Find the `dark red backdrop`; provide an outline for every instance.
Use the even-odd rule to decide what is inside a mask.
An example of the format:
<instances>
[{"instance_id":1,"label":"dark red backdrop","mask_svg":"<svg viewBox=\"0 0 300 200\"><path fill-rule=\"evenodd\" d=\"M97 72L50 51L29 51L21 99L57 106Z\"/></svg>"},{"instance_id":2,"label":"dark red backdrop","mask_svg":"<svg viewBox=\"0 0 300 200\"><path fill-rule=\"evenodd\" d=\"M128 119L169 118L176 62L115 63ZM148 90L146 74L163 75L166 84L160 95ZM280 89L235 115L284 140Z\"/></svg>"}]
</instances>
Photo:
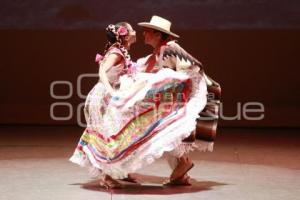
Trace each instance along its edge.
<instances>
[{"instance_id":1,"label":"dark red backdrop","mask_svg":"<svg viewBox=\"0 0 300 200\"><path fill-rule=\"evenodd\" d=\"M206 72L223 86L223 112L224 116L235 116L239 111L238 107L250 102L261 102L265 107L264 120L254 121L244 119L241 111L241 120L221 120L221 126L269 126L276 127L285 126L294 127L300 125L299 59L300 45L299 13L296 8L299 3L292 1L287 5L278 0L270 1L252 1L248 2L236 1L178 1L174 2L167 0L162 1L158 4L150 1L131 1L130 5L123 1L70 1L65 0L57 2L47 0L43 1L28 0L22 4L4 0L2 6L0 28L0 52L1 58L0 89L1 93L0 104L0 124L76 124L78 104L83 103L84 99L78 97L76 83L79 76L86 73L97 73L97 66L94 62L94 57L97 51L102 50L105 43L104 28L106 24L126 19L134 24L140 21L149 20L152 14L158 14L173 21L173 30L181 36L179 43L192 54L204 63ZM72 85L72 97L65 99L54 99L49 92L52 81L69 81ZM135 59L150 53L150 49L143 45L140 29L136 29L140 33L138 43L132 47L131 55ZM71 119L62 121L53 120L50 116L50 110L52 103L64 103L70 106L73 113L69 113L69 107L63 106L56 106L54 110L54 116L67 116L71 114ZM96 78L84 78L82 84L82 92L86 94L97 80ZM54 92L58 95L64 95L70 92L67 85L56 85Z\"/></svg>"},{"instance_id":2,"label":"dark red backdrop","mask_svg":"<svg viewBox=\"0 0 300 200\"><path fill-rule=\"evenodd\" d=\"M248 102L262 102L265 107L265 119L260 121L236 120L222 121L220 124L234 126L299 126L300 97L299 92L299 73L300 31L245 30L241 31L201 31L197 30L181 31L177 31L182 37L179 43L191 53L203 62L207 73L222 85L223 93L223 112L225 116L234 116L238 111L237 107L239 102L243 105ZM0 124L55 124L59 123L68 124L76 123L76 114L77 104L85 100L78 97L76 81L79 75L85 73L97 73L97 66L94 62L94 56L97 51L102 49L105 40L101 31L39 31L1 30L0 34L1 52L1 94L0 105L1 111ZM74 117L70 120L58 122L50 119L50 105L56 102L67 102L72 104L74 111ZM70 81L73 85L73 96L65 100L53 99L50 94L50 83L59 80ZM137 41L140 43L133 46L131 53L135 59L146 54L151 50L143 45L142 41ZM83 79L82 92L86 94L97 80L92 78ZM54 92L58 95L69 94L68 85L56 85ZM68 116L68 109L56 107L55 116Z\"/></svg>"}]
</instances>

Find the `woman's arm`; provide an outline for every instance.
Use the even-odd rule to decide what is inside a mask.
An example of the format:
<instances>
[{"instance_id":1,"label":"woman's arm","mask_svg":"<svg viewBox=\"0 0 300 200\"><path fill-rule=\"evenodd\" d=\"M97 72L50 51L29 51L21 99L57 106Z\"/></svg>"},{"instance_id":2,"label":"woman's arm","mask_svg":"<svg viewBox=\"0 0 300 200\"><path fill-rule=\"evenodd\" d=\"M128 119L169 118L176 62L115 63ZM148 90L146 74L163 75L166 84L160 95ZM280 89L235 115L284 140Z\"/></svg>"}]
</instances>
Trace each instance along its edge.
<instances>
[{"instance_id":1,"label":"woman's arm","mask_svg":"<svg viewBox=\"0 0 300 200\"><path fill-rule=\"evenodd\" d=\"M112 53L105 59L100 63L99 68L99 76L101 81L104 85L109 93L111 94L114 90L109 82L106 72L113 66L114 66L121 61L121 56L117 54Z\"/></svg>"}]
</instances>

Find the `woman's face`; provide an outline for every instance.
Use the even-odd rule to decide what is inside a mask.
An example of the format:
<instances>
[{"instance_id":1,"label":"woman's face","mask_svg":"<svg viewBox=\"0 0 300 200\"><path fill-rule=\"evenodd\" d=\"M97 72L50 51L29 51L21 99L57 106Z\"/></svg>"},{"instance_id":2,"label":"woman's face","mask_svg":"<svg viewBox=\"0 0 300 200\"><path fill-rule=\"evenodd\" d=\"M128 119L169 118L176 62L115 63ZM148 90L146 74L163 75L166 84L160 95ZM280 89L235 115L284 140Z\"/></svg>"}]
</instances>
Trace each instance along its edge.
<instances>
[{"instance_id":1,"label":"woman's face","mask_svg":"<svg viewBox=\"0 0 300 200\"><path fill-rule=\"evenodd\" d=\"M136 42L136 31L129 25L127 28L129 33L126 37L126 42L127 40L128 47L132 46L130 45Z\"/></svg>"}]
</instances>

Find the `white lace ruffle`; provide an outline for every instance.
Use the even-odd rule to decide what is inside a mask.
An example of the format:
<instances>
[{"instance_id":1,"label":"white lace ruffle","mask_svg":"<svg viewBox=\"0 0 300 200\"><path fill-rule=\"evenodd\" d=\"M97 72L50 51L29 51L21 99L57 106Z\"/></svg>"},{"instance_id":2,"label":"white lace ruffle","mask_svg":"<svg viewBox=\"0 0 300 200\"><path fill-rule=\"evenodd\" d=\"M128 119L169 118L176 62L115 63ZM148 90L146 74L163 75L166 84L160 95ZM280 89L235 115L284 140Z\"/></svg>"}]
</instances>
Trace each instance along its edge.
<instances>
[{"instance_id":1,"label":"white lace ruffle","mask_svg":"<svg viewBox=\"0 0 300 200\"><path fill-rule=\"evenodd\" d=\"M176 148L172 151L169 153L173 156L178 158L185 154L187 154L191 152L196 150L205 152L207 151L212 152L213 150L213 148L214 142L201 141L197 141L197 143L195 142L183 142Z\"/></svg>"}]
</instances>

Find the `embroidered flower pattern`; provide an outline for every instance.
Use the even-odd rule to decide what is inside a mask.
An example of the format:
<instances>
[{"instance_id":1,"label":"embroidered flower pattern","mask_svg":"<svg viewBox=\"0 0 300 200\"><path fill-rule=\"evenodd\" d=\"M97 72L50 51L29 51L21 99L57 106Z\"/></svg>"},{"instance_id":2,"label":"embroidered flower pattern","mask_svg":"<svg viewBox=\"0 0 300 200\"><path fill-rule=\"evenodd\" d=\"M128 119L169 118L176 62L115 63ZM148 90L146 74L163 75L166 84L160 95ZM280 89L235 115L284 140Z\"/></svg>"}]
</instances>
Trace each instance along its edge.
<instances>
[{"instance_id":1,"label":"embroidered flower pattern","mask_svg":"<svg viewBox=\"0 0 300 200\"><path fill-rule=\"evenodd\" d=\"M106 28L106 30L111 32L115 35L117 40L119 40L120 35L121 36L125 36L128 35L128 31L124 26L120 26L117 30L117 27L115 25L111 24Z\"/></svg>"}]
</instances>

